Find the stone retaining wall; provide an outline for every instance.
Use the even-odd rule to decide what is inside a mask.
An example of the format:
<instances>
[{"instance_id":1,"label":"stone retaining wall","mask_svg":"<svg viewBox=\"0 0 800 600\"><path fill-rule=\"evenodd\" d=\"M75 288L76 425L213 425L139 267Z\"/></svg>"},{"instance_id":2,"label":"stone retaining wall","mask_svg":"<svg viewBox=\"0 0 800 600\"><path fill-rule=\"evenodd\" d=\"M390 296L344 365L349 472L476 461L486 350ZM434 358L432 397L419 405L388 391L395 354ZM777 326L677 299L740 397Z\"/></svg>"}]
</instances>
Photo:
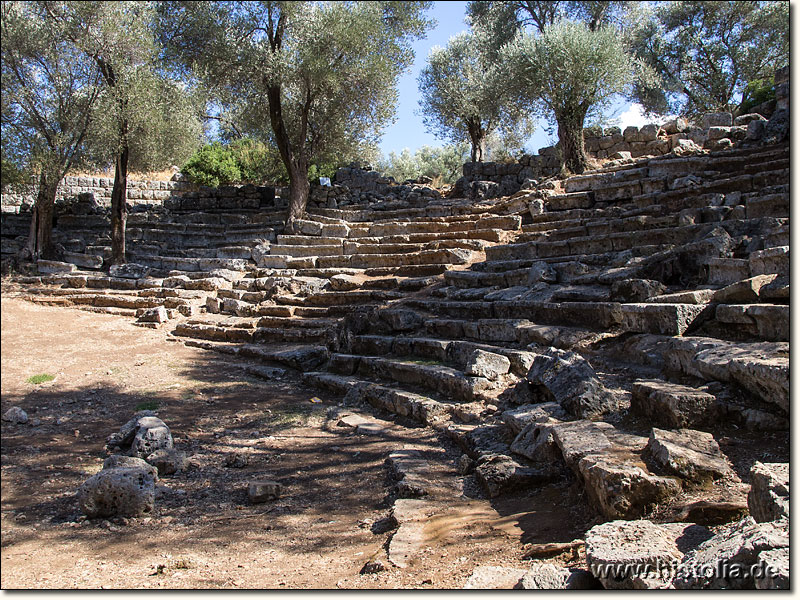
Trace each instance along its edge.
<instances>
[{"instance_id":1,"label":"stone retaining wall","mask_svg":"<svg viewBox=\"0 0 800 600\"><path fill-rule=\"evenodd\" d=\"M127 180L127 202L137 210L159 207L175 210L237 209L255 209L275 206L275 187L249 185L239 186L222 186L218 188L199 186L186 181L145 181ZM110 208L113 178L101 177L81 177L67 176L58 187L56 201L61 213L78 211L89 212ZM3 213L13 213L26 212L34 202L37 190L33 185L28 192L3 194L0 203Z\"/></svg>"}]
</instances>

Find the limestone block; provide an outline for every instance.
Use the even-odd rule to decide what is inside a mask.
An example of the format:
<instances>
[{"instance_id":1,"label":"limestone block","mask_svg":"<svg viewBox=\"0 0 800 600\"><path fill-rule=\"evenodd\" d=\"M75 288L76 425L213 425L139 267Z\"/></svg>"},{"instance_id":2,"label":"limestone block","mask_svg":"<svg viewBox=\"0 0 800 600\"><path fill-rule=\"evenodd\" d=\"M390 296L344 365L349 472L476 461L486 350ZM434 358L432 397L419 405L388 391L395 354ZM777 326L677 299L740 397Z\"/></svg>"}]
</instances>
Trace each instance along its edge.
<instances>
[{"instance_id":1,"label":"limestone block","mask_svg":"<svg viewBox=\"0 0 800 600\"><path fill-rule=\"evenodd\" d=\"M729 127L733 125L732 113L726 112L720 112L718 113L707 113L703 115L702 124L702 129L707 130L712 127Z\"/></svg>"},{"instance_id":2,"label":"limestone block","mask_svg":"<svg viewBox=\"0 0 800 600\"><path fill-rule=\"evenodd\" d=\"M695 430L683 429L676 431L670 431L653 428L646 449L656 463L666 470L696 483L702 483L714 479L718 479L731 475L732 470L720 449L712 434Z\"/></svg>"},{"instance_id":3,"label":"limestone block","mask_svg":"<svg viewBox=\"0 0 800 600\"><path fill-rule=\"evenodd\" d=\"M544 401L555 401L562 405L568 412L578 418L585 418L602 414L616 407L616 402L614 398L597 378L594 370L586 359L575 353L568 351L552 348L536 356L527 377L531 385L536 386Z\"/></svg>"},{"instance_id":4,"label":"limestone block","mask_svg":"<svg viewBox=\"0 0 800 600\"><path fill-rule=\"evenodd\" d=\"M282 487L280 483L270 480L253 480L248 483L248 497L251 503L262 503L271 500L276 500L281 496Z\"/></svg>"},{"instance_id":5,"label":"limestone block","mask_svg":"<svg viewBox=\"0 0 800 600\"><path fill-rule=\"evenodd\" d=\"M772 282L778 277L777 274L760 275L731 284L713 293L712 301L727 304L746 304L758 302L760 293L762 287Z\"/></svg>"},{"instance_id":6,"label":"limestone block","mask_svg":"<svg viewBox=\"0 0 800 600\"><path fill-rule=\"evenodd\" d=\"M2 420L8 422L19 424L24 424L28 422L28 416L26 412L21 408L17 406L13 406L6 411L2 416Z\"/></svg>"},{"instance_id":7,"label":"limestone block","mask_svg":"<svg viewBox=\"0 0 800 600\"><path fill-rule=\"evenodd\" d=\"M484 377L491 380L496 380L499 376L507 374L510 370L511 364L510 360L505 356L476 349L468 359L465 369L466 374L480 377Z\"/></svg>"},{"instance_id":8,"label":"limestone block","mask_svg":"<svg viewBox=\"0 0 800 600\"><path fill-rule=\"evenodd\" d=\"M475 471L476 479L492 499L507 491L518 488L537 485L552 480L551 476L542 470L524 466L509 456L502 454L484 456L479 459Z\"/></svg>"},{"instance_id":9,"label":"limestone block","mask_svg":"<svg viewBox=\"0 0 800 600\"><path fill-rule=\"evenodd\" d=\"M649 569L653 573L661 566L672 564L683 556L673 538L665 528L646 520L628 521L616 520L592 527L586 534L586 560L590 570L601 582L606 589L635 589L637 577L631 571L632 567L643 574Z\"/></svg>"},{"instance_id":10,"label":"limestone block","mask_svg":"<svg viewBox=\"0 0 800 600\"><path fill-rule=\"evenodd\" d=\"M168 321L167 309L163 306L159 306L157 307L149 308L137 310L137 321L148 323L157 323L159 324Z\"/></svg>"},{"instance_id":11,"label":"limestone block","mask_svg":"<svg viewBox=\"0 0 800 600\"><path fill-rule=\"evenodd\" d=\"M766 463L756 462L751 469L750 473L751 481L751 489L748 495L747 503L752 517L759 522L773 521L785 516L789 518L789 463Z\"/></svg>"},{"instance_id":12,"label":"limestone block","mask_svg":"<svg viewBox=\"0 0 800 600\"><path fill-rule=\"evenodd\" d=\"M146 461L157 468L159 476L170 475L185 470L187 463L186 454L178 451L174 449L161 449L154 452L147 456Z\"/></svg>"},{"instance_id":13,"label":"limestone block","mask_svg":"<svg viewBox=\"0 0 800 600\"><path fill-rule=\"evenodd\" d=\"M129 517L143 516L152 513L154 507L155 491L155 480L152 471L137 467L115 467L104 469L94 475L81 485L77 493L78 501L81 511L91 518L116 516Z\"/></svg>"},{"instance_id":14,"label":"limestone block","mask_svg":"<svg viewBox=\"0 0 800 600\"><path fill-rule=\"evenodd\" d=\"M498 566L480 566L475 569L465 585L463 589L514 589L525 575L528 572L524 569Z\"/></svg>"},{"instance_id":15,"label":"limestone block","mask_svg":"<svg viewBox=\"0 0 800 600\"><path fill-rule=\"evenodd\" d=\"M126 263L124 264L119 264L111 265L109 269L109 275L112 277L119 277L124 278L137 279L145 277L149 274L150 270L149 268L143 265L135 263Z\"/></svg>"},{"instance_id":16,"label":"limestone block","mask_svg":"<svg viewBox=\"0 0 800 600\"><path fill-rule=\"evenodd\" d=\"M719 415L719 408L715 397L707 392L686 386L660 381L637 380L632 387L631 410L649 418L653 424L665 427L676 428L711 424Z\"/></svg>"},{"instance_id":17,"label":"limestone block","mask_svg":"<svg viewBox=\"0 0 800 600\"><path fill-rule=\"evenodd\" d=\"M757 523L749 516L737 523L721 528L714 536L686 555L681 564L681 569L673 582L676 589L753 589L757 584L750 567L757 565L762 554L769 551L789 548L789 528L787 519L766 523ZM726 565L725 569L720 569L719 565Z\"/></svg>"},{"instance_id":18,"label":"limestone block","mask_svg":"<svg viewBox=\"0 0 800 600\"><path fill-rule=\"evenodd\" d=\"M760 121L764 122L768 120L761 115L757 113L749 113L737 116L734 120L734 126L747 126L751 122L756 121Z\"/></svg>"}]
</instances>

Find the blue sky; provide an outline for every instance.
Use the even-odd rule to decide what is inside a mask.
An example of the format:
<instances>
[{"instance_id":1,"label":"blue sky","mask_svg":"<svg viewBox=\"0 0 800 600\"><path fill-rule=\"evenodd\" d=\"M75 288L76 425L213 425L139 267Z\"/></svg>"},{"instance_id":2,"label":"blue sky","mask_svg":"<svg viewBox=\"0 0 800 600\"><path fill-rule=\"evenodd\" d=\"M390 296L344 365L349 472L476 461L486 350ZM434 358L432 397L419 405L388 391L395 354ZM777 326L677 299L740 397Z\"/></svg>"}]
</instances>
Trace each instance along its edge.
<instances>
[{"instance_id":1,"label":"blue sky","mask_svg":"<svg viewBox=\"0 0 800 600\"><path fill-rule=\"evenodd\" d=\"M467 2L445 1L437 1L428 14L437 20L437 26L430 31L425 39L417 40L414 45L415 59L410 71L403 75L399 82L399 101L396 113L396 122L386 129L379 145L382 153L387 156L390 151L400 152L404 148L409 148L412 152L423 145L438 146L444 145L447 141L438 139L426 131L421 117L414 113L418 108L419 91L417 85L417 77L426 63L429 52L435 46L445 46L450 38L460 32L469 29L464 21ZM618 115L621 126L635 125L639 126L646 123L636 105L623 101L617 103L612 109L614 115ZM535 151L542 147L550 145L555 142L540 126L525 146L529 149Z\"/></svg>"}]
</instances>

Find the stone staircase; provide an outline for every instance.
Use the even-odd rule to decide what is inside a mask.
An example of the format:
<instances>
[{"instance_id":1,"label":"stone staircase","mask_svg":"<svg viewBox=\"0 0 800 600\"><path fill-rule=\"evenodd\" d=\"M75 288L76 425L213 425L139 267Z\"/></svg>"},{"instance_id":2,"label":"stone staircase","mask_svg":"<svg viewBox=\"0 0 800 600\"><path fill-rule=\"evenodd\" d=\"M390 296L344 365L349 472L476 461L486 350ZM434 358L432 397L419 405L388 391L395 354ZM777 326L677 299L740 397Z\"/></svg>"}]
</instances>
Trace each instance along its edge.
<instances>
[{"instance_id":1,"label":"stone staircase","mask_svg":"<svg viewBox=\"0 0 800 600\"><path fill-rule=\"evenodd\" d=\"M606 168L481 204L455 199L438 199L423 207L350 206L346 209L312 209L291 234L281 231L282 210L172 212L160 218L149 215L129 219L130 257L143 267L110 277L83 270L19 279L31 299L133 315L152 325L175 318L173 334L187 343L241 359L300 370L304 381L339 394L345 404L367 406L410 426L429 426L463 451L458 469L472 473L489 497L550 482L571 481L604 519L634 519L686 505L700 489L710 502L742 502L752 453L770 443L786 446L788 425L789 237L788 144L698 154L617 161ZM81 251L102 259L107 247L100 235Z\"/></svg>"},{"instance_id":2,"label":"stone staircase","mask_svg":"<svg viewBox=\"0 0 800 600\"><path fill-rule=\"evenodd\" d=\"M783 436L788 427L789 248L788 146L716 152L699 156L644 159L565 180L562 189L536 190L515 199L531 200L531 211L512 243L495 243L484 248L485 259L448 269L440 280L379 307L362 304L345 317L327 343L331 352L325 369L303 374L304 380L342 395L348 403L363 401L378 409L431 426L458 444L476 468L476 477L490 496L567 477L583 490L591 505L606 518L635 519L684 502L703 487L705 496L721 501L742 502L749 465L736 464L720 441L743 445L749 436ZM404 235L378 227L370 233ZM704 467L686 469L687 461Z\"/></svg>"}]
</instances>

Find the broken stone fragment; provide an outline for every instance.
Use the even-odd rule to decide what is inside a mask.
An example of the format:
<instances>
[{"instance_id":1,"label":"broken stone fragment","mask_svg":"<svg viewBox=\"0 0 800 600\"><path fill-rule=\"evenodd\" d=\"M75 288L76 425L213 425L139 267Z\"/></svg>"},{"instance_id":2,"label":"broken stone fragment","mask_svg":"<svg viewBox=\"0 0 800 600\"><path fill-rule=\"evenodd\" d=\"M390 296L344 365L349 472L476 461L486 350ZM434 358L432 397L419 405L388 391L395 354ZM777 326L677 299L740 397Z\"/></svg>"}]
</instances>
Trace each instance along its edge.
<instances>
[{"instance_id":1,"label":"broken stone fragment","mask_svg":"<svg viewBox=\"0 0 800 600\"><path fill-rule=\"evenodd\" d=\"M683 556L670 532L664 528L647 520L627 521L617 520L595 526L586 533L586 560L592 574L599 579L606 589L642 589L641 580L649 576L659 578L662 582L668 578L657 572L661 568L670 566Z\"/></svg>"},{"instance_id":2,"label":"broken stone fragment","mask_svg":"<svg viewBox=\"0 0 800 600\"><path fill-rule=\"evenodd\" d=\"M173 440L169 429L163 421L156 417L149 416L147 417L142 417L138 420L133 440L130 449L130 455L142 458L144 458L156 451L162 449L173 449Z\"/></svg>"},{"instance_id":3,"label":"broken stone fragment","mask_svg":"<svg viewBox=\"0 0 800 600\"><path fill-rule=\"evenodd\" d=\"M161 449L149 455L145 460L150 464L156 467L159 475L170 475L186 469L187 461L185 453L178 451L174 449Z\"/></svg>"},{"instance_id":4,"label":"broken stone fragment","mask_svg":"<svg viewBox=\"0 0 800 600\"><path fill-rule=\"evenodd\" d=\"M330 285L332 290L337 291L348 291L358 289L361 285L358 278L344 274L339 274L330 278Z\"/></svg>"},{"instance_id":5,"label":"broken stone fragment","mask_svg":"<svg viewBox=\"0 0 800 600\"><path fill-rule=\"evenodd\" d=\"M528 570L516 568L496 566L479 566L473 572L462 589L514 589L526 574Z\"/></svg>"},{"instance_id":6,"label":"broken stone fragment","mask_svg":"<svg viewBox=\"0 0 800 600\"><path fill-rule=\"evenodd\" d=\"M491 455L482 457L478 462L475 472L477 481L484 487L490 497L496 497L507 491L517 488L536 485L554 480L553 476L543 470L523 465L507 455Z\"/></svg>"},{"instance_id":7,"label":"broken stone fragment","mask_svg":"<svg viewBox=\"0 0 800 600\"><path fill-rule=\"evenodd\" d=\"M16 406L10 408L3 414L2 419L4 421L19 424L24 424L28 422L28 416L26 412L21 408Z\"/></svg>"},{"instance_id":8,"label":"broken stone fragment","mask_svg":"<svg viewBox=\"0 0 800 600\"><path fill-rule=\"evenodd\" d=\"M759 564L761 556L767 551L789 549L789 523L787 518L767 523L756 523L751 516L736 523L722 528L710 539L703 543L684 557L677 575L673 581L675 587L679 589L751 589L769 584L763 565L758 569L752 569Z\"/></svg>"},{"instance_id":9,"label":"broken stone fragment","mask_svg":"<svg viewBox=\"0 0 800 600\"><path fill-rule=\"evenodd\" d=\"M712 434L700 431L684 429L674 432L653 428L646 449L658 465L670 472L696 483L700 483L725 477L732 474L733 472Z\"/></svg>"},{"instance_id":10,"label":"broken stone fragment","mask_svg":"<svg viewBox=\"0 0 800 600\"><path fill-rule=\"evenodd\" d=\"M102 470L90 478L80 486L77 496L81 511L91 518L117 516L131 517L142 516L152 513L154 507L155 491L155 478L153 474L154 468L148 465L147 469L139 467L114 467Z\"/></svg>"},{"instance_id":11,"label":"broken stone fragment","mask_svg":"<svg viewBox=\"0 0 800 600\"><path fill-rule=\"evenodd\" d=\"M550 563L538 562L530 567L518 584L516 589L536 590L581 589L603 589L602 584L588 571L580 569L570 569Z\"/></svg>"},{"instance_id":12,"label":"broken stone fragment","mask_svg":"<svg viewBox=\"0 0 800 600\"><path fill-rule=\"evenodd\" d=\"M251 502L256 503L262 503L271 500L275 500L279 498L282 490L281 484L271 480L253 480L248 483L248 497Z\"/></svg>"},{"instance_id":13,"label":"broken stone fragment","mask_svg":"<svg viewBox=\"0 0 800 600\"><path fill-rule=\"evenodd\" d=\"M480 377L484 377L490 380L495 380L499 377L508 373L511 366L510 360L506 357L502 355L476 349L468 359L465 370L465 374Z\"/></svg>"},{"instance_id":14,"label":"broken stone fragment","mask_svg":"<svg viewBox=\"0 0 800 600\"><path fill-rule=\"evenodd\" d=\"M145 323L165 323L168 319L167 309L163 306L159 306L151 308L142 309L141 312L137 311L138 321Z\"/></svg>"},{"instance_id":15,"label":"broken stone fragment","mask_svg":"<svg viewBox=\"0 0 800 600\"><path fill-rule=\"evenodd\" d=\"M719 415L719 407L715 396L702 390L658 380L637 380L632 387L631 410L649 418L652 424L667 427L682 427L702 425L712 423Z\"/></svg>"},{"instance_id":16,"label":"broken stone fragment","mask_svg":"<svg viewBox=\"0 0 800 600\"><path fill-rule=\"evenodd\" d=\"M751 488L747 498L747 503L752 517L759 522L773 521L782 517L789 517L789 463L766 463L756 462L751 469L750 473L751 483Z\"/></svg>"},{"instance_id":17,"label":"broken stone fragment","mask_svg":"<svg viewBox=\"0 0 800 600\"><path fill-rule=\"evenodd\" d=\"M575 418L587 418L600 415L615 409L617 405L615 397L603 386L589 362L578 354L570 351L551 348L537 355L527 375L527 380L539 390L542 401L556 401Z\"/></svg>"}]
</instances>

